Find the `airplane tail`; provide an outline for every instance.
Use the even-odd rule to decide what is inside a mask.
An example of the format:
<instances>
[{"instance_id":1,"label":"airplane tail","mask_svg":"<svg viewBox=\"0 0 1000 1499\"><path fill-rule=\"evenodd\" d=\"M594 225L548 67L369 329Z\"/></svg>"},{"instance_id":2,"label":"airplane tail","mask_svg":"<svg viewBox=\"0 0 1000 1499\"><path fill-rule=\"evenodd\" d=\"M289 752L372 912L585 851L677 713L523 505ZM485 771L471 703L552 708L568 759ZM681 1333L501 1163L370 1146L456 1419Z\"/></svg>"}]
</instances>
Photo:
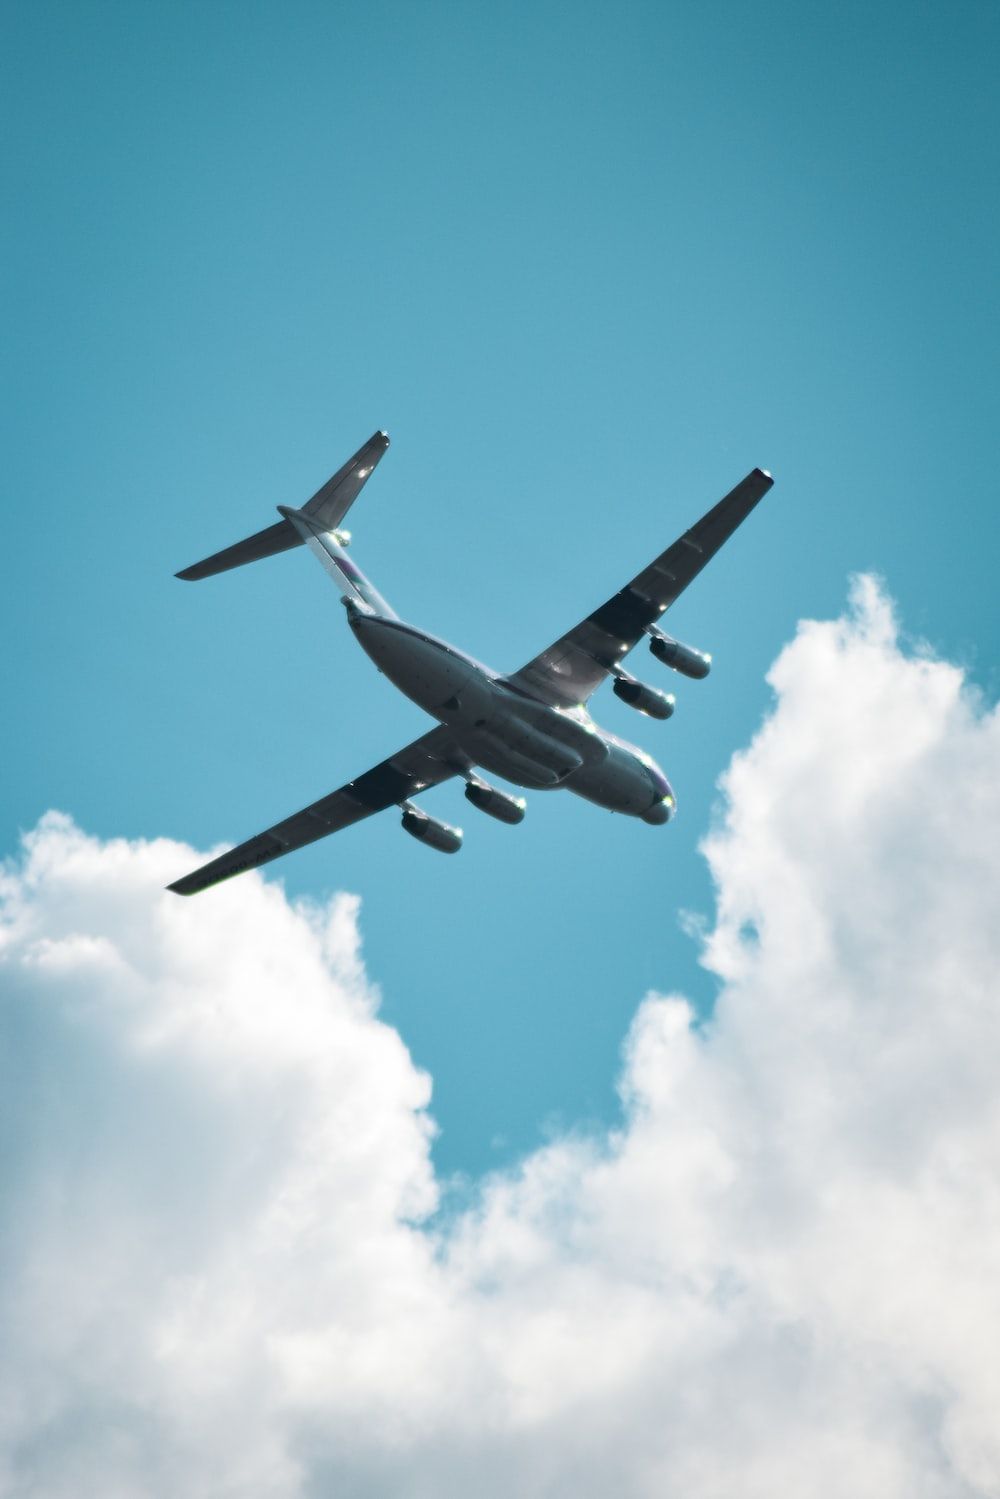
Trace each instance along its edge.
<instances>
[{"instance_id":1,"label":"airplane tail","mask_svg":"<svg viewBox=\"0 0 1000 1499\"><path fill-rule=\"evenodd\" d=\"M310 531L333 532L340 524L389 445L389 438L385 432L376 432L330 480L296 513L308 518L309 524L306 534L292 522L284 507L279 507L282 517L281 521L177 573L178 578L193 582L284 551L302 544Z\"/></svg>"},{"instance_id":2,"label":"airplane tail","mask_svg":"<svg viewBox=\"0 0 1000 1499\"><path fill-rule=\"evenodd\" d=\"M341 591L344 601L367 614L375 613L390 620L399 617L357 565L346 555L343 533L327 527L306 509L298 510L279 505L279 512L318 559Z\"/></svg>"}]
</instances>

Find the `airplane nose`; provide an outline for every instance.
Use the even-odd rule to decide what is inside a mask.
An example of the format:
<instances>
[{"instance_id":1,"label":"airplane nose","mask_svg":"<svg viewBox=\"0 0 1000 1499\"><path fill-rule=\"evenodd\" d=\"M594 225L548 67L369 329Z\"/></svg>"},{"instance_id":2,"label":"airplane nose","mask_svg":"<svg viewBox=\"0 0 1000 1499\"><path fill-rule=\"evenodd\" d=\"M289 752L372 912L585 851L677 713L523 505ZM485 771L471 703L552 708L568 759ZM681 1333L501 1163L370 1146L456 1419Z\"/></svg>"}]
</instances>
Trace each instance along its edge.
<instances>
[{"instance_id":1,"label":"airplane nose","mask_svg":"<svg viewBox=\"0 0 1000 1499\"><path fill-rule=\"evenodd\" d=\"M654 825L664 825L672 819L676 812L676 801L672 788L664 775L658 769L648 768L654 791L653 801L647 810L642 815L642 820Z\"/></svg>"},{"instance_id":2,"label":"airplane nose","mask_svg":"<svg viewBox=\"0 0 1000 1499\"><path fill-rule=\"evenodd\" d=\"M654 802L642 815L642 820L653 825L663 825L669 822L673 817L677 806L671 794Z\"/></svg>"}]
</instances>

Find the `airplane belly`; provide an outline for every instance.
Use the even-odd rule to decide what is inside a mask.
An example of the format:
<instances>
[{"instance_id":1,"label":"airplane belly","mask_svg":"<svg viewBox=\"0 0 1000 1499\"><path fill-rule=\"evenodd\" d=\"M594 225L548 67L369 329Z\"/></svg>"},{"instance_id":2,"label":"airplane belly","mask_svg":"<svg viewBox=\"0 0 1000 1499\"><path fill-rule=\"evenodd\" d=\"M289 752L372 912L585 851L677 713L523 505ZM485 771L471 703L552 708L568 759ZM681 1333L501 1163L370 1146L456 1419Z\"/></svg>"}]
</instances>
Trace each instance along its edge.
<instances>
[{"instance_id":1,"label":"airplane belly","mask_svg":"<svg viewBox=\"0 0 1000 1499\"><path fill-rule=\"evenodd\" d=\"M564 783L567 775L572 773L573 765L558 769L542 764L491 735L481 732L474 735L464 734L461 739L461 746L476 765L516 785L533 790L555 789Z\"/></svg>"},{"instance_id":2,"label":"airplane belly","mask_svg":"<svg viewBox=\"0 0 1000 1499\"><path fill-rule=\"evenodd\" d=\"M444 643L397 621L356 612L349 617L357 639L378 667L402 692L452 730L456 746L473 763L527 789L549 789L563 786L608 809L645 817L658 799L651 770L644 767L634 748L596 731L592 723L516 692L473 660Z\"/></svg>"},{"instance_id":3,"label":"airplane belly","mask_svg":"<svg viewBox=\"0 0 1000 1499\"><path fill-rule=\"evenodd\" d=\"M602 762L608 750L602 738L544 704L511 693L501 682L469 682L459 696L459 712L448 719L465 753L479 766L529 789L545 789L567 784L583 766Z\"/></svg>"},{"instance_id":4,"label":"airplane belly","mask_svg":"<svg viewBox=\"0 0 1000 1499\"><path fill-rule=\"evenodd\" d=\"M484 673L472 660L440 642L399 624L363 616L353 616L351 621L355 634L362 646L381 671L410 699L442 721L449 721L459 710L459 695L467 695L469 687L477 683L481 693L487 684Z\"/></svg>"},{"instance_id":5,"label":"airplane belly","mask_svg":"<svg viewBox=\"0 0 1000 1499\"><path fill-rule=\"evenodd\" d=\"M621 745L612 744L606 761L599 765L585 765L568 781L567 788L584 798L609 810L641 817L648 812L652 801L656 796L656 790L650 776L634 755L624 750Z\"/></svg>"}]
</instances>

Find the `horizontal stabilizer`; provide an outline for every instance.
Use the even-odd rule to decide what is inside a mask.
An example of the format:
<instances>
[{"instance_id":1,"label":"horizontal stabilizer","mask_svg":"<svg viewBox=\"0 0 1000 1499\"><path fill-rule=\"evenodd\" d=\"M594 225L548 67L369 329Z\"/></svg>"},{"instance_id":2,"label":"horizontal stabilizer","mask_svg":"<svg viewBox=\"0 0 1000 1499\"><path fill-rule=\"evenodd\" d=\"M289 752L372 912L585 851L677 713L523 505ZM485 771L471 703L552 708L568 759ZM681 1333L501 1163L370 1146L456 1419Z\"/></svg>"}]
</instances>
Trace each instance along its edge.
<instances>
[{"instance_id":1,"label":"horizontal stabilizer","mask_svg":"<svg viewBox=\"0 0 1000 1499\"><path fill-rule=\"evenodd\" d=\"M322 525L323 529L330 530L338 528L369 477L389 446L389 438L385 432L378 431L358 451L302 508L304 512Z\"/></svg>"},{"instance_id":2,"label":"horizontal stabilizer","mask_svg":"<svg viewBox=\"0 0 1000 1499\"><path fill-rule=\"evenodd\" d=\"M383 432L376 432L358 451L302 508L304 512L322 524L324 529L334 529L340 524L389 445L389 437ZM286 518L269 527L177 573L177 577L186 581L199 580L287 550L302 544L302 536Z\"/></svg>"},{"instance_id":3,"label":"horizontal stabilizer","mask_svg":"<svg viewBox=\"0 0 1000 1499\"><path fill-rule=\"evenodd\" d=\"M278 553L301 545L301 538L287 520L283 520L177 573L178 578L188 581L195 581Z\"/></svg>"}]
</instances>

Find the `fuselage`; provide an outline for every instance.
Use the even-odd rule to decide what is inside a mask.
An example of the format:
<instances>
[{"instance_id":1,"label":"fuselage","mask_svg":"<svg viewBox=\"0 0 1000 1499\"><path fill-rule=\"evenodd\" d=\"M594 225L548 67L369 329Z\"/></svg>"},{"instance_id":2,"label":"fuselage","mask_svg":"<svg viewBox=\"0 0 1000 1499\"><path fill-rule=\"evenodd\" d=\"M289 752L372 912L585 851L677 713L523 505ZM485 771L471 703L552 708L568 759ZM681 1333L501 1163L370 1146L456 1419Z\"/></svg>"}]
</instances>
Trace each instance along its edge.
<instances>
[{"instance_id":1,"label":"fuselage","mask_svg":"<svg viewBox=\"0 0 1000 1499\"><path fill-rule=\"evenodd\" d=\"M536 790L564 788L600 806L657 824L668 822L677 807L669 781L648 754L598 726L584 707L556 708L515 687L502 676L447 643L397 619L385 617L346 601L352 630L365 652L397 688L440 722L448 725L470 766L480 766L520 786Z\"/></svg>"}]
</instances>

